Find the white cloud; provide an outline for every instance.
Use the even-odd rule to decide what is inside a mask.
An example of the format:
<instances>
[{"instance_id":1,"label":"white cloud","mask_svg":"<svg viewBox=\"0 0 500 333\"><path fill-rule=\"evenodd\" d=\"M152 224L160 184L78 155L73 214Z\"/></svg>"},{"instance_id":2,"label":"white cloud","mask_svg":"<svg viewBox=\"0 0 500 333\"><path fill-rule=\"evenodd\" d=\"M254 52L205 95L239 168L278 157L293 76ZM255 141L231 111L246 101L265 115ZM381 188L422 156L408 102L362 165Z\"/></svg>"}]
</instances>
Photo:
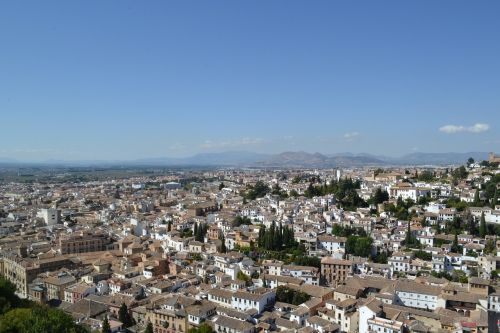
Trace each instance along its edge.
<instances>
[{"instance_id":1,"label":"white cloud","mask_svg":"<svg viewBox=\"0 0 500 333\"><path fill-rule=\"evenodd\" d=\"M357 138L358 136L359 138L359 132L355 132L357 131L353 132L349 132L344 134L344 139L348 141L351 141Z\"/></svg>"},{"instance_id":2,"label":"white cloud","mask_svg":"<svg viewBox=\"0 0 500 333\"><path fill-rule=\"evenodd\" d=\"M240 139L234 140L219 141L205 140L200 146L200 148L204 149L225 148L237 147L253 145L258 145L264 142L264 140L260 138L255 138L245 137Z\"/></svg>"},{"instance_id":3,"label":"white cloud","mask_svg":"<svg viewBox=\"0 0 500 333\"><path fill-rule=\"evenodd\" d=\"M489 130L489 126L490 125L481 123L477 123L472 126L468 128L468 131L473 133L477 133L484 132Z\"/></svg>"},{"instance_id":4,"label":"white cloud","mask_svg":"<svg viewBox=\"0 0 500 333\"><path fill-rule=\"evenodd\" d=\"M439 128L439 132L440 131L444 133L451 134L463 132L478 133L488 131L490 126L487 124L481 123L477 123L473 125L468 127L461 125L445 125Z\"/></svg>"}]
</instances>

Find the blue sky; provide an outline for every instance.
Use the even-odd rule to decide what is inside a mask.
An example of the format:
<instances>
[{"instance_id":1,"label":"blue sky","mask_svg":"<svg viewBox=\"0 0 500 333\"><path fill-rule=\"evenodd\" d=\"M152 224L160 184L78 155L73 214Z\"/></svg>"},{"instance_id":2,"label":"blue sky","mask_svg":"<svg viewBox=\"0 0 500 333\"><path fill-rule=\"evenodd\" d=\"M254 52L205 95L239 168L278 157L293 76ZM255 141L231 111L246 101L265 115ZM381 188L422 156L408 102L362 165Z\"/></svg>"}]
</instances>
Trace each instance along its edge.
<instances>
[{"instance_id":1,"label":"blue sky","mask_svg":"<svg viewBox=\"0 0 500 333\"><path fill-rule=\"evenodd\" d=\"M500 151L500 36L500 1L107 1L80 1L13 1L0 3L0 156L23 160L64 159L128 159L163 156L184 156L196 153L241 150L271 153L292 150L329 153L350 151L400 156L414 151L433 152Z\"/></svg>"}]
</instances>

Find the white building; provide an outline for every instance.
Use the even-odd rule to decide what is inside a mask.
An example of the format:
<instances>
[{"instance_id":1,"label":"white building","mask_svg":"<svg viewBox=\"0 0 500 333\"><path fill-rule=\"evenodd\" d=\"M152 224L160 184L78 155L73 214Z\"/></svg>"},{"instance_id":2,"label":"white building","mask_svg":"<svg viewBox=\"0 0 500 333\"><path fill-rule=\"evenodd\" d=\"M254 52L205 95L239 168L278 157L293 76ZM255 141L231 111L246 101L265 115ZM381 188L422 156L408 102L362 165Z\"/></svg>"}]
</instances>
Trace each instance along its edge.
<instances>
[{"instance_id":1,"label":"white building","mask_svg":"<svg viewBox=\"0 0 500 333\"><path fill-rule=\"evenodd\" d=\"M340 252L344 253L345 252L345 248L346 238L344 237L337 237L330 235L321 235L317 237L318 244L317 245L318 249L322 249L326 251L330 254L337 253L335 252Z\"/></svg>"},{"instance_id":2,"label":"white building","mask_svg":"<svg viewBox=\"0 0 500 333\"><path fill-rule=\"evenodd\" d=\"M498 312L500 313L500 293L498 292L494 292L488 296L488 310Z\"/></svg>"},{"instance_id":3,"label":"white building","mask_svg":"<svg viewBox=\"0 0 500 333\"><path fill-rule=\"evenodd\" d=\"M61 211L57 209L53 208L50 208L46 209L42 209L37 213L37 217L43 219L46 225L52 225L59 224L60 222Z\"/></svg>"},{"instance_id":4,"label":"white building","mask_svg":"<svg viewBox=\"0 0 500 333\"><path fill-rule=\"evenodd\" d=\"M441 288L439 287L420 284L415 282L403 281L398 281L395 288L394 299L394 304L415 308L429 310L435 310L438 306L438 297L441 292Z\"/></svg>"},{"instance_id":5,"label":"white building","mask_svg":"<svg viewBox=\"0 0 500 333\"><path fill-rule=\"evenodd\" d=\"M296 278L303 280L306 284L319 285L319 279L320 275L318 267L305 266L291 265L284 265L281 270L281 276L288 276Z\"/></svg>"},{"instance_id":6,"label":"white building","mask_svg":"<svg viewBox=\"0 0 500 333\"><path fill-rule=\"evenodd\" d=\"M400 183L395 186L391 186L389 189L389 193L391 198L396 198L400 197L404 200L409 199L416 201L420 198L431 194L431 189L426 187L415 187L408 183Z\"/></svg>"},{"instance_id":7,"label":"white building","mask_svg":"<svg viewBox=\"0 0 500 333\"><path fill-rule=\"evenodd\" d=\"M269 291L261 294L257 293L252 293L244 291L238 291L232 294L232 304L233 308L241 311L245 311L249 309L255 309L260 313L264 311L265 307L274 304L275 298L275 291Z\"/></svg>"}]
</instances>

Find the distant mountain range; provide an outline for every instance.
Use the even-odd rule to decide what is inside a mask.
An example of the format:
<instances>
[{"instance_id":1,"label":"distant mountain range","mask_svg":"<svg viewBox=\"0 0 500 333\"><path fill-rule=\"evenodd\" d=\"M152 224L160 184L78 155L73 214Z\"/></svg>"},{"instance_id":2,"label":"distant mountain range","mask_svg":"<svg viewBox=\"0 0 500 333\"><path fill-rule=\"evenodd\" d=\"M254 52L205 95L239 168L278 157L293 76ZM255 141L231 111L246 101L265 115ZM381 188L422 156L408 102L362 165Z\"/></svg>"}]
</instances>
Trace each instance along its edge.
<instances>
[{"instance_id":1,"label":"distant mountain range","mask_svg":"<svg viewBox=\"0 0 500 333\"><path fill-rule=\"evenodd\" d=\"M437 165L464 164L470 156L478 161L488 159L488 153L484 152L452 153L425 153L417 152L398 157L392 157L362 153L358 154L348 153L326 154L302 152L285 152L277 154L265 154L242 151L228 151L217 153L201 153L189 157L179 158L164 157L121 161L102 161L98 160L78 161L50 160L39 162L23 162L8 158L0 158L0 165L49 165L72 166L197 166L237 166L260 167L294 167L319 168L369 166L410 165Z\"/></svg>"}]
</instances>

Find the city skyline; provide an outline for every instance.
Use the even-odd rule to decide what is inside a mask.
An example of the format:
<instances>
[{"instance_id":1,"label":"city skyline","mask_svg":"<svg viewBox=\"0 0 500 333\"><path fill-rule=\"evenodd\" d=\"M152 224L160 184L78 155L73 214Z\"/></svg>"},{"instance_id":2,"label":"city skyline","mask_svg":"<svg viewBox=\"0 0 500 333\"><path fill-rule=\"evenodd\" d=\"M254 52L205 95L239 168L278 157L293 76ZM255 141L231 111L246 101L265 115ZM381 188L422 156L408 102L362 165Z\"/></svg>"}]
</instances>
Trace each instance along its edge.
<instances>
[{"instance_id":1,"label":"city skyline","mask_svg":"<svg viewBox=\"0 0 500 333\"><path fill-rule=\"evenodd\" d=\"M497 125L500 121L500 46L497 42L500 24L496 16L500 5L495 2L472 4L452 1L407 3L387 2L385 6L369 3L358 6L346 3L317 2L312 5L299 2L248 3L216 2L191 4L170 2L70 3L56 1L24 5L17 3L3 4L0 13L0 35L3 45L0 55L0 105L3 126L0 132L0 157L25 161L62 160L127 160L156 157L183 157L205 152L248 151L271 154L286 151L333 153L349 152L400 156L414 152L437 152L500 151L500 142Z\"/></svg>"}]
</instances>

